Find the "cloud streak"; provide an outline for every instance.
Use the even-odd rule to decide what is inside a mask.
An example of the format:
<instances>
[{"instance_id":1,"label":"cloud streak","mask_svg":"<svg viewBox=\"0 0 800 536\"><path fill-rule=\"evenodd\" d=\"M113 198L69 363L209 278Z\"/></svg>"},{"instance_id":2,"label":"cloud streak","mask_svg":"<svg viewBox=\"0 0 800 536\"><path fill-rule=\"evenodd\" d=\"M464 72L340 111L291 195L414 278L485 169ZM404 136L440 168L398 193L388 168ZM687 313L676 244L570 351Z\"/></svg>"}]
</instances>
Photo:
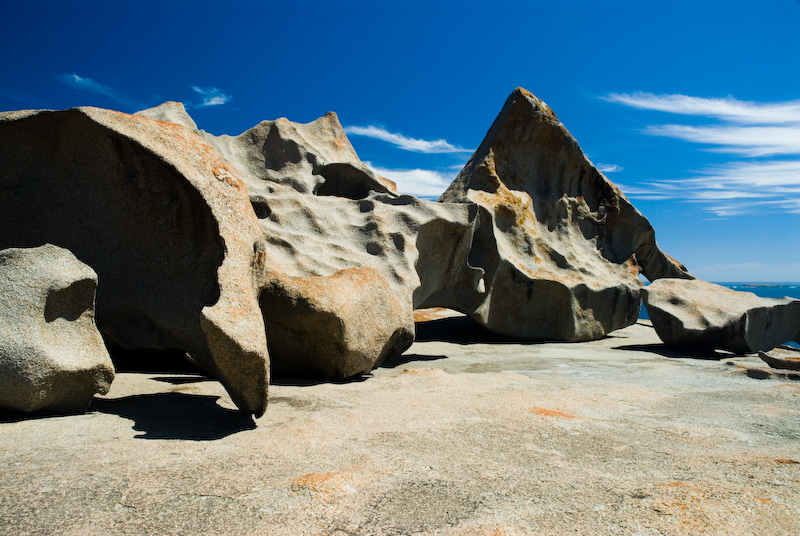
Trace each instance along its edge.
<instances>
[{"instance_id":1,"label":"cloud streak","mask_svg":"<svg viewBox=\"0 0 800 536\"><path fill-rule=\"evenodd\" d=\"M428 140L411 138L398 133L392 133L381 127L371 125L366 127L358 126L350 126L343 128L347 134L369 137L390 143L401 149L408 151L422 153L469 153L474 151L452 145L443 139L435 140Z\"/></svg>"},{"instance_id":2,"label":"cloud streak","mask_svg":"<svg viewBox=\"0 0 800 536\"><path fill-rule=\"evenodd\" d=\"M395 182L399 193L404 194L410 194L417 197L433 199L438 198L451 183L455 177L456 173L449 174L434 170L416 169L391 169L379 167L374 165L370 162L365 162L373 171Z\"/></svg>"},{"instance_id":3,"label":"cloud streak","mask_svg":"<svg viewBox=\"0 0 800 536\"><path fill-rule=\"evenodd\" d=\"M608 101L626 105L634 108L672 113L677 114L711 117L731 122L755 124L777 124L800 123L800 100L777 103L762 103L743 101L731 97L725 98L708 98L696 97L678 94L657 95L652 93L639 92L631 94L612 93L602 98Z\"/></svg>"},{"instance_id":4,"label":"cloud streak","mask_svg":"<svg viewBox=\"0 0 800 536\"><path fill-rule=\"evenodd\" d=\"M624 168L618 165L614 164L604 164L598 163L596 167L600 171L604 173L610 173L623 171Z\"/></svg>"},{"instance_id":5,"label":"cloud streak","mask_svg":"<svg viewBox=\"0 0 800 536\"><path fill-rule=\"evenodd\" d=\"M755 213L767 207L792 213L800 213L800 161L788 160L784 161L738 161L701 170L693 177L661 181L646 181L636 186L620 186L624 193L630 197L651 200L680 200L703 203L706 210L722 217Z\"/></svg>"},{"instance_id":6,"label":"cloud streak","mask_svg":"<svg viewBox=\"0 0 800 536\"><path fill-rule=\"evenodd\" d=\"M220 89L215 87L208 87L192 86L192 90L199 94L203 101L198 105L203 107L224 105L232 100L232 96Z\"/></svg>"},{"instance_id":7,"label":"cloud streak","mask_svg":"<svg viewBox=\"0 0 800 536\"><path fill-rule=\"evenodd\" d=\"M121 92L99 83L92 79L87 77L82 77L75 73L64 73L58 77L62 82L75 89L85 91L102 95L127 107L142 107L140 103Z\"/></svg>"},{"instance_id":8,"label":"cloud streak","mask_svg":"<svg viewBox=\"0 0 800 536\"><path fill-rule=\"evenodd\" d=\"M652 200L681 200L703 204L706 210L721 217L727 217L758 212L766 208L792 213L800 213L800 111L800 101L761 103L741 101L733 98L713 99L680 95L657 95L650 93L610 94L604 99L636 108L686 115L712 117L721 123L701 126L674 124L650 125L643 132L647 134L667 137L709 146L705 150L739 155L748 159L730 162L696 171L691 177L670 180L648 181L622 189L631 197Z\"/></svg>"},{"instance_id":9,"label":"cloud streak","mask_svg":"<svg viewBox=\"0 0 800 536\"><path fill-rule=\"evenodd\" d=\"M745 127L733 126L693 126L669 124L665 125L648 126L645 132L654 135L670 137L690 142L720 146L710 150L717 152L726 152L740 154L751 157L800 154L800 127L778 126L751 126Z\"/></svg>"}]
</instances>

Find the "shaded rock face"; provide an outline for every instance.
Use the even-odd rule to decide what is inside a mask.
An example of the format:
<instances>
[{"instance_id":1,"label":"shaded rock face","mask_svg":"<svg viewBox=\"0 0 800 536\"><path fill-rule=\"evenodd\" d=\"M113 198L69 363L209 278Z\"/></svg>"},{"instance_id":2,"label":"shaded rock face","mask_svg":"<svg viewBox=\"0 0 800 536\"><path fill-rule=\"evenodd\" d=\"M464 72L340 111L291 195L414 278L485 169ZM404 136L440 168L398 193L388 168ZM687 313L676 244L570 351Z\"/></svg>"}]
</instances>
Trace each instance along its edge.
<instances>
[{"instance_id":1,"label":"shaded rock face","mask_svg":"<svg viewBox=\"0 0 800 536\"><path fill-rule=\"evenodd\" d=\"M22 411L79 412L85 410L95 393L106 394L114 377L114 368L94 320L94 302L97 277L92 269L79 261L67 250L51 245L34 248L11 248L0 251L0 407Z\"/></svg>"},{"instance_id":2,"label":"shaded rock face","mask_svg":"<svg viewBox=\"0 0 800 536\"><path fill-rule=\"evenodd\" d=\"M664 343L670 345L712 349L717 348L730 350L737 353L746 353L772 349L780 344L793 341L800 342L800 300L789 298L773 299L760 297L752 293L737 291L699 280L667 279L656 280L644 290L644 302L656 332Z\"/></svg>"},{"instance_id":3,"label":"shaded rock face","mask_svg":"<svg viewBox=\"0 0 800 536\"><path fill-rule=\"evenodd\" d=\"M468 262L486 271L486 292L465 296L453 303L429 299L424 306L445 306L462 310L496 333L525 339L578 341L596 339L636 321L640 305L640 271L650 280L666 277L692 278L684 268L657 248L652 227L611 182L606 179L584 155L578 144L545 103L521 88L513 92L478 149L439 201L476 203L479 207L479 223Z\"/></svg>"},{"instance_id":4,"label":"shaded rock face","mask_svg":"<svg viewBox=\"0 0 800 536\"><path fill-rule=\"evenodd\" d=\"M342 379L370 371L386 357L402 354L413 342L414 326L408 303L395 297L392 286L375 268L350 268L326 277L286 277L270 279L260 299L266 325L273 376L321 376L327 378Z\"/></svg>"},{"instance_id":5,"label":"shaded rock face","mask_svg":"<svg viewBox=\"0 0 800 536\"><path fill-rule=\"evenodd\" d=\"M37 246L48 242L68 249L97 272L99 280L96 306L98 327L106 338L126 348L178 348L189 352L195 361L210 374L220 379L240 408L261 416L266 406L269 364L264 329L257 298L264 281L265 253L263 236L249 202L246 189L235 171L197 134L178 124L93 108L80 108L62 111L12 112L0 115L0 248Z\"/></svg>"}]
</instances>

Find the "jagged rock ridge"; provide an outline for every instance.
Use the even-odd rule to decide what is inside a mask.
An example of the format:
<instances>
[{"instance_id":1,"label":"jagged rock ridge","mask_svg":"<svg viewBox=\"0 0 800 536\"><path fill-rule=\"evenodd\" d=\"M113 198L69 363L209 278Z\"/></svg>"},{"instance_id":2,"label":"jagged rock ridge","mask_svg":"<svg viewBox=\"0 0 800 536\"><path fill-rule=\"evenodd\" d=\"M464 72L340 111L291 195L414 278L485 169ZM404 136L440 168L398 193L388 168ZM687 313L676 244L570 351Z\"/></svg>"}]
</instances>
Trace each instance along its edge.
<instances>
[{"instance_id":1,"label":"jagged rock ridge","mask_svg":"<svg viewBox=\"0 0 800 536\"><path fill-rule=\"evenodd\" d=\"M640 272L652 280L662 277L692 277L684 268L657 248L652 227L616 187L599 172L584 155L578 144L545 103L520 87L512 93L479 148L439 201L474 203L480 208L479 222L468 262L486 272L486 292L454 303L439 299L425 303L461 309L490 329L509 336L537 340L590 340L635 322L640 306Z\"/></svg>"}]
</instances>

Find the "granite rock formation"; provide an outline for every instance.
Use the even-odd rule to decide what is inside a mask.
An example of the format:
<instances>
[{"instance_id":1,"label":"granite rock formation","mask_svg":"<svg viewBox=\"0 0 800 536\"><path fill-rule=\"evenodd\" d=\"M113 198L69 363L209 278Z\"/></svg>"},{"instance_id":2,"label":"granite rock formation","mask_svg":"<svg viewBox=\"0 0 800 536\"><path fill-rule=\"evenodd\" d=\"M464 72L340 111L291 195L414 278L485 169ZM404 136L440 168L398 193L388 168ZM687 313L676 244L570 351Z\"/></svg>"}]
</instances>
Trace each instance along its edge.
<instances>
[{"instance_id":1,"label":"granite rock formation","mask_svg":"<svg viewBox=\"0 0 800 536\"><path fill-rule=\"evenodd\" d=\"M375 268L347 268L327 277L278 277L271 279L261 296L260 302L267 330L273 376L319 376L327 378L342 379L369 372L387 356L400 354L412 344L414 335L413 319L407 303L395 295L392 286Z\"/></svg>"},{"instance_id":2,"label":"granite rock formation","mask_svg":"<svg viewBox=\"0 0 800 536\"><path fill-rule=\"evenodd\" d=\"M386 336L395 339L401 348L379 343L367 354L374 355L373 367L390 354L403 352L413 338L413 309L431 294L472 292L481 285L482 271L468 266L466 260L471 242L475 212L474 207L428 202L411 197L378 194L359 200L282 191L264 197L270 208L269 216L260 220L265 235L270 282L262 295L261 305L265 315L271 357L275 371L291 370L293 375L303 375L294 358L285 364L280 362L294 351L290 339L273 337L269 330L274 315L266 309L271 301L264 297L279 288L276 279L289 288L305 278L318 282L312 287L306 287L306 292L349 293L350 279L335 276L349 269L374 270L384 283L369 297L353 297L375 317L374 334L362 336L363 340L385 340ZM345 348L326 354L332 347L326 344L319 347L319 359L332 362L329 366L318 365L307 371L314 376L334 370L342 355L365 352L345 346L356 339L344 339ZM340 323L356 322L359 327L343 328L347 332L366 333L367 326L342 307ZM308 319L297 310L297 330L308 331ZM376 320L387 313L394 323L391 330ZM287 326L293 317L293 312L283 307L282 320ZM409 337L393 337L397 331L408 333ZM337 372L329 377L340 378L343 373ZM367 372L360 367L353 373ZM339 291L332 289L336 286L344 286ZM320 281L329 277L327 284Z\"/></svg>"},{"instance_id":3,"label":"granite rock formation","mask_svg":"<svg viewBox=\"0 0 800 536\"><path fill-rule=\"evenodd\" d=\"M526 90L519 88L512 93L479 148L439 201L478 204L479 221L469 258L470 264L485 270L486 292L462 297L454 302L430 299L423 305L451 307L465 312L492 331L521 339L581 341L599 338L636 320L640 306L640 272L650 280L666 277L692 278L685 269L656 246L653 228L616 187L590 163L575 140L548 106Z\"/></svg>"},{"instance_id":4,"label":"granite rock formation","mask_svg":"<svg viewBox=\"0 0 800 536\"><path fill-rule=\"evenodd\" d=\"M305 125L283 119L264 121L239 136L214 136L199 130L200 135L219 151L244 180L266 241L267 285L261 304L267 327L273 369L280 374L324 376L340 378L370 370L391 353L403 352L413 338L413 309L430 295L470 295L480 288L483 272L466 264L475 224L476 208L462 204L436 203L394 193L394 183L372 172L357 156L334 112ZM389 313L390 324L378 322L371 328L340 299L335 309L331 297L352 290L353 280L339 273L353 269L376 270L383 282L369 300L364 296L355 299L377 319ZM179 103L167 103L139 114L171 120L190 127L194 123ZM311 343L317 344L315 357L298 358L298 340L284 335L292 330L306 334L303 355L312 356ZM313 318L319 320L321 333L313 335ZM305 306L294 309L288 306L301 298ZM338 315L336 331L331 326L330 315ZM282 334L270 333L270 325L280 320L274 329ZM338 342L335 346L322 333L327 333ZM282 313L278 314L268 310L274 304ZM364 346L365 341L374 341L369 351ZM359 332L359 338L340 335ZM318 312L308 316L309 307Z\"/></svg>"},{"instance_id":5,"label":"granite rock formation","mask_svg":"<svg viewBox=\"0 0 800 536\"><path fill-rule=\"evenodd\" d=\"M94 395L107 393L114 376L114 368L94 320L94 305L97 276L90 267L80 262L67 250L49 244L34 248L10 248L0 251L0 407L26 412L45 411L60 413L79 412L86 409Z\"/></svg>"},{"instance_id":6,"label":"granite rock formation","mask_svg":"<svg viewBox=\"0 0 800 536\"><path fill-rule=\"evenodd\" d=\"M324 116L306 124L292 122L284 118L262 122L238 136L222 135L217 137L199 129L180 102L167 102L159 106L138 112L137 115L173 122L187 127L199 134L239 171L244 180L256 210L263 195L274 192L276 185L288 186L291 190L301 193L341 196L356 199L366 197L372 191L386 193L396 192L395 183L371 171L358 157L334 112L329 112Z\"/></svg>"},{"instance_id":7,"label":"granite rock formation","mask_svg":"<svg viewBox=\"0 0 800 536\"><path fill-rule=\"evenodd\" d=\"M781 344L792 341L800 342L800 300L789 298L773 299L760 297L752 293L737 291L703 281L665 278L652 283L644 291L644 301L648 314L659 337L666 345L713 349L727 349L740 354L772 349Z\"/></svg>"},{"instance_id":8,"label":"granite rock formation","mask_svg":"<svg viewBox=\"0 0 800 536\"><path fill-rule=\"evenodd\" d=\"M194 131L174 123L88 107L59 111L28 111L0 114L0 248L37 246L48 242L68 249L97 272L96 320L103 337L126 348L177 348L187 351L198 365L222 382L240 408L260 416L266 408L269 366L264 327L257 299L264 282L265 256L264 241L244 185L237 172Z\"/></svg>"}]
</instances>

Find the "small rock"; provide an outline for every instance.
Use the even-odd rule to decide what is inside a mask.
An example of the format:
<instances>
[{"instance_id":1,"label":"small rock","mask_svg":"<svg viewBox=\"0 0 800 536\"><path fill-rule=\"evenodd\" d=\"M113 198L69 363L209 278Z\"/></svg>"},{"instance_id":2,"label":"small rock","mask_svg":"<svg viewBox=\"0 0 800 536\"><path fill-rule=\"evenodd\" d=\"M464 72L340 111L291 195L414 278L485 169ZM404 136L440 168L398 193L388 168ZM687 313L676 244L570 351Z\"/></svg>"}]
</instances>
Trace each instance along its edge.
<instances>
[{"instance_id":1,"label":"small rock","mask_svg":"<svg viewBox=\"0 0 800 536\"><path fill-rule=\"evenodd\" d=\"M49 244L34 248L11 248L0 251L0 407L26 412L45 411L60 413L85 411L94 395L107 393L114 376L114 368L94 319L94 305L97 276L91 268L78 260L67 250Z\"/></svg>"},{"instance_id":2,"label":"small rock","mask_svg":"<svg viewBox=\"0 0 800 536\"><path fill-rule=\"evenodd\" d=\"M342 379L370 371L388 356L399 355L413 343L414 326L409 303L394 297L392 287L377 270L367 267L342 270L329 277L272 277L262 293L260 301L266 327L273 374L280 376L319 376L335 379Z\"/></svg>"},{"instance_id":3,"label":"small rock","mask_svg":"<svg viewBox=\"0 0 800 536\"><path fill-rule=\"evenodd\" d=\"M789 347L777 348L768 353L762 351L758 351L759 357L772 368L787 370L800 371L800 350L796 349L789 349Z\"/></svg>"},{"instance_id":4,"label":"small rock","mask_svg":"<svg viewBox=\"0 0 800 536\"><path fill-rule=\"evenodd\" d=\"M656 332L665 344L676 346L690 346L698 348L722 348L741 354L771 349L783 343L800 340L800 300L789 298L772 299L759 297L753 293L737 291L718 285L699 280L665 278L654 282L644 289L644 302Z\"/></svg>"}]
</instances>

